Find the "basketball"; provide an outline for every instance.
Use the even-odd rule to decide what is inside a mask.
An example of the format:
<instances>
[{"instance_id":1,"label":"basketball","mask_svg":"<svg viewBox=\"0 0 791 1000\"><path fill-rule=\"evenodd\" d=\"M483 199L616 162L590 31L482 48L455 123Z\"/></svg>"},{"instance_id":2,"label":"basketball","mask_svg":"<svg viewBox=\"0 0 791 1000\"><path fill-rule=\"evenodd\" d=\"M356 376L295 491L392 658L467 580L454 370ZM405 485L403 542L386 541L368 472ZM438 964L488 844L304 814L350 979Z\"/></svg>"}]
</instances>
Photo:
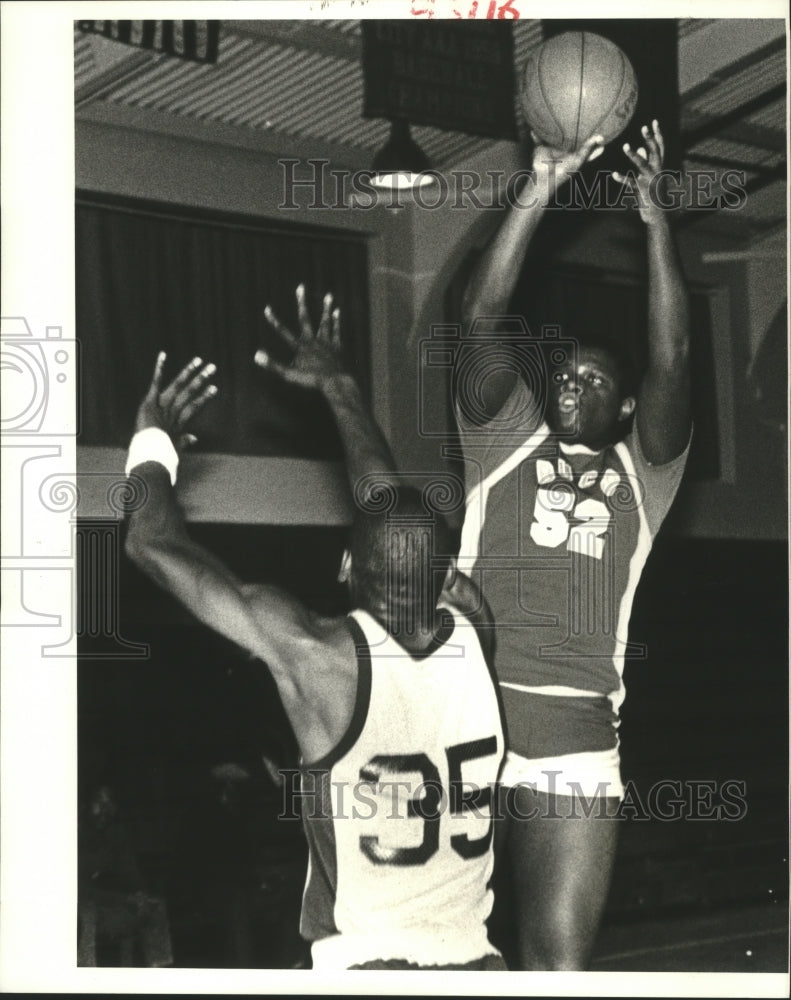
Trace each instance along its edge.
<instances>
[{"instance_id":1,"label":"basketball","mask_svg":"<svg viewBox=\"0 0 791 1000\"><path fill-rule=\"evenodd\" d=\"M544 144L567 152L575 149L592 135L601 134L606 142L611 141L627 127L633 115L638 95L637 80L632 66L625 53L613 42L592 32L565 32L543 42L527 61L524 72L521 98L525 119Z\"/></svg>"}]
</instances>

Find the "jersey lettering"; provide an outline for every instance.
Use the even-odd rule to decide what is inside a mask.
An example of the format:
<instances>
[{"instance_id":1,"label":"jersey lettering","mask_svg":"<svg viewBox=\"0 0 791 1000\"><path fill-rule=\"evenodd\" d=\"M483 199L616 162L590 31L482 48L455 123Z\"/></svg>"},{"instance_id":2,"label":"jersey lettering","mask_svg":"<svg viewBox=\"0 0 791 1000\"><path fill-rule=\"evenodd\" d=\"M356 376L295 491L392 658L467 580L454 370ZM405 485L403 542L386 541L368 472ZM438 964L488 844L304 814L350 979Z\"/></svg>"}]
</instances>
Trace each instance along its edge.
<instances>
[{"instance_id":1,"label":"jersey lettering","mask_svg":"<svg viewBox=\"0 0 791 1000\"><path fill-rule=\"evenodd\" d=\"M567 551L601 560L603 554L606 535L612 515L608 507L600 501L587 497L577 502L577 492L569 481L569 465L560 457L557 471L548 460L539 459L535 464L538 483L530 535L535 544L542 547L555 548L565 543ZM609 494L621 482L617 474L608 469L602 476L602 485L606 485ZM595 484L599 474L590 469L579 478L578 489L586 489Z\"/></svg>"},{"instance_id":2,"label":"jersey lettering","mask_svg":"<svg viewBox=\"0 0 791 1000\"><path fill-rule=\"evenodd\" d=\"M574 509L573 515L575 520L584 522L574 524L570 529L567 548L569 551L601 560L604 550L604 540L602 536L606 534L611 517L610 512L605 504L597 500L589 498L580 502Z\"/></svg>"},{"instance_id":3,"label":"jersey lettering","mask_svg":"<svg viewBox=\"0 0 791 1000\"><path fill-rule=\"evenodd\" d=\"M467 833L451 835L450 842L452 849L465 860L480 857L489 850L493 834L493 807L494 789L491 784L481 788L464 782L462 772L464 762L491 756L497 752L497 737L492 736L462 743L446 748L449 777L449 794L445 797L438 769L425 753L402 755L376 755L359 772L361 781L367 784L409 787L409 783L396 781L397 776L420 773L421 781L418 791L422 794L410 797L406 803L406 819L423 819L423 834L421 844L412 847L382 845L377 835L362 835L359 839L360 850L373 864L404 866L425 864L439 849L440 817L444 799L449 802L451 815L457 816L487 808L491 814L487 832L479 838L470 839Z\"/></svg>"},{"instance_id":4,"label":"jersey lettering","mask_svg":"<svg viewBox=\"0 0 791 1000\"><path fill-rule=\"evenodd\" d=\"M459 744L446 750L449 772L451 813L457 815L469 810L485 808L492 812L494 789L490 784L483 788L475 787L466 788L462 776L462 765L464 761L486 757L496 753L496 736L486 738ZM482 837L472 840L467 833L453 835L450 840L452 849L464 859L479 857L486 853L492 841L494 820L491 814L487 831Z\"/></svg>"},{"instance_id":5,"label":"jersey lettering","mask_svg":"<svg viewBox=\"0 0 791 1000\"><path fill-rule=\"evenodd\" d=\"M380 845L379 836L360 836L360 849L372 863L404 866L425 864L438 850L439 839L440 810L442 799L442 787L438 770L424 752L406 755L376 755L360 772L360 779L365 783L381 785L403 773L420 773L422 778L421 788L423 792L422 798L410 797L407 801L407 819L421 818L423 822L423 839L419 845L411 847L384 847ZM394 789L398 783L392 782Z\"/></svg>"}]
</instances>

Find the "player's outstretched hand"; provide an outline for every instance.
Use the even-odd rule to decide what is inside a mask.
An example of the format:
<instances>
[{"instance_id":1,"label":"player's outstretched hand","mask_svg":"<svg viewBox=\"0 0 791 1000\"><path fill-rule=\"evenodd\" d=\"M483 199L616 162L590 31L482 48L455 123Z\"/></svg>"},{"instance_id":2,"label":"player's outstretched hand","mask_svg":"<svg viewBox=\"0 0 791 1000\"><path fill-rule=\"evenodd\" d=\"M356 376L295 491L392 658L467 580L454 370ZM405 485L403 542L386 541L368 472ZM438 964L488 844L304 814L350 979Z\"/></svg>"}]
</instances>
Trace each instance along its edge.
<instances>
[{"instance_id":1,"label":"player's outstretched hand","mask_svg":"<svg viewBox=\"0 0 791 1000\"><path fill-rule=\"evenodd\" d=\"M594 160L603 153L605 145L603 136L597 134L592 136L575 150L568 152L546 145L541 144L537 135L531 131L532 139L537 143L533 155L533 169L536 174L537 182L551 193L587 162Z\"/></svg>"},{"instance_id":2,"label":"player's outstretched hand","mask_svg":"<svg viewBox=\"0 0 791 1000\"><path fill-rule=\"evenodd\" d=\"M275 373L290 383L305 388L320 389L327 379L345 373L340 358L340 310L334 307L331 293L324 295L321 319L315 333L307 309L304 285L300 284L296 290L297 312L301 335L296 335L279 321L270 306L266 306L264 314L267 321L294 353L290 363L286 364L276 361L263 349L256 352L255 359L256 364Z\"/></svg>"},{"instance_id":3,"label":"player's outstretched hand","mask_svg":"<svg viewBox=\"0 0 791 1000\"><path fill-rule=\"evenodd\" d=\"M624 152L635 168L635 173L623 174L614 171L612 177L618 182L627 186L636 195L641 219L649 225L665 218L665 211L657 194L658 185L662 179L661 175L664 159L665 145L658 121L654 120L651 128L643 124L641 132L646 145L634 151L628 143L623 146Z\"/></svg>"},{"instance_id":4,"label":"player's outstretched hand","mask_svg":"<svg viewBox=\"0 0 791 1000\"><path fill-rule=\"evenodd\" d=\"M217 387L209 382L216 370L215 364L204 364L200 358L194 358L163 390L162 381L166 356L165 352L160 352L157 357L151 384L138 409L135 426L135 432L151 427L162 429L170 436L176 448L180 450L195 444L196 436L184 431L187 423L200 408L217 393Z\"/></svg>"}]
</instances>

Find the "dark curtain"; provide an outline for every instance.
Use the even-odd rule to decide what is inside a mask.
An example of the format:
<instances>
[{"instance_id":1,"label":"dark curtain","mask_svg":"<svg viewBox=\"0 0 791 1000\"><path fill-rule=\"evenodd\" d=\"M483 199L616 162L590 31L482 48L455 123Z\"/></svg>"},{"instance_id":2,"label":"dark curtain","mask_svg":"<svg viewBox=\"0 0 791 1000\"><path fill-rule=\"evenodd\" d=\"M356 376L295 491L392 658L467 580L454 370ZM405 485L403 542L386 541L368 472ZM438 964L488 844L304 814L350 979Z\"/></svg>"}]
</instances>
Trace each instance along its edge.
<instances>
[{"instance_id":1,"label":"dark curtain","mask_svg":"<svg viewBox=\"0 0 791 1000\"><path fill-rule=\"evenodd\" d=\"M142 202L109 200L80 194L76 209L77 330L81 345L81 445L127 446L137 405L150 380L157 351L168 351L167 374L173 375L195 355L216 363L219 394L193 422L202 451L331 459L342 457L333 420L318 394L285 386L253 364L255 350L264 345L274 356L289 357L263 320L263 307L269 303L283 322L296 329L294 289L304 281L315 322L318 318L324 292L331 291L342 312L343 354L368 395L370 384L367 269L365 237L265 222Z\"/></svg>"}]
</instances>

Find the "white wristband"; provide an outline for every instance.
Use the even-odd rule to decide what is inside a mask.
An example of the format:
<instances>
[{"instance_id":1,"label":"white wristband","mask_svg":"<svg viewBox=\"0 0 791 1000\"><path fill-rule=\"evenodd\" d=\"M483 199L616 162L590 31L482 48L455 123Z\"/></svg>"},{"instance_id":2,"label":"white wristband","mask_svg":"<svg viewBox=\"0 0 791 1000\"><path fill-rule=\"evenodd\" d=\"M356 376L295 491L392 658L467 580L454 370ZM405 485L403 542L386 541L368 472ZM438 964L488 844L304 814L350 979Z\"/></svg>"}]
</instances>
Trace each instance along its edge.
<instances>
[{"instance_id":1,"label":"white wristband","mask_svg":"<svg viewBox=\"0 0 791 1000\"><path fill-rule=\"evenodd\" d=\"M136 466L151 461L159 463L166 468L169 473L172 485L176 484L176 477L179 460L178 455L170 437L164 430L156 427L149 427L135 433L130 443L125 470L127 478Z\"/></svg>"}]
</instances>

